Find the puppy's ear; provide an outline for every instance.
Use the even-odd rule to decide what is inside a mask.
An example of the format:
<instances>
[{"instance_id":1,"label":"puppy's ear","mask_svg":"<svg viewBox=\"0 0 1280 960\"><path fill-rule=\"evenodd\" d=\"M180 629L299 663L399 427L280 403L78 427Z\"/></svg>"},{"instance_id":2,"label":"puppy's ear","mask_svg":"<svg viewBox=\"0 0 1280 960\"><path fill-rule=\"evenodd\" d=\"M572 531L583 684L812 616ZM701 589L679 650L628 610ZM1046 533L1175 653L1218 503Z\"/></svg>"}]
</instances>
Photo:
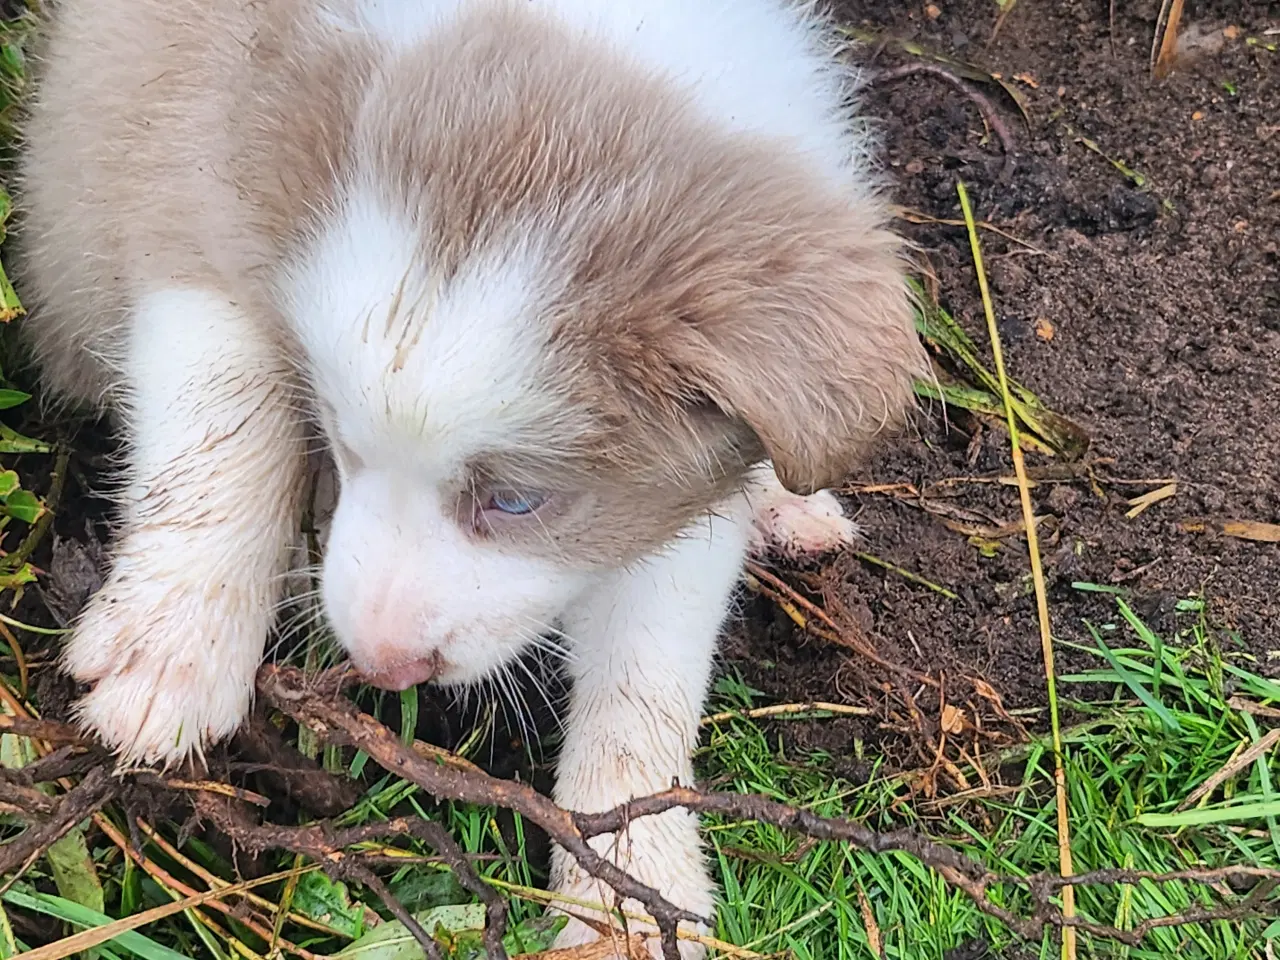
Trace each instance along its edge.
<instances>
[{"instance_id":1,"label":"puppy's ear","mask_svg":"<svg viewBox=\"0 0 1280 960\"><path fill-rule=\"evenodd\" d=\"M678 360L683 380L729 415L744 422L755 432L785 488L802 496L840 483L854 468L876 434L901 422L913 398L912 378L927 373L927 360L915 332L899 242L886 230L850 218L841 224L838 219L800 238L776 241L768 257L754 265L752 283L730 310L711 308L688 319Z\"/></svg>"}]
</instances>

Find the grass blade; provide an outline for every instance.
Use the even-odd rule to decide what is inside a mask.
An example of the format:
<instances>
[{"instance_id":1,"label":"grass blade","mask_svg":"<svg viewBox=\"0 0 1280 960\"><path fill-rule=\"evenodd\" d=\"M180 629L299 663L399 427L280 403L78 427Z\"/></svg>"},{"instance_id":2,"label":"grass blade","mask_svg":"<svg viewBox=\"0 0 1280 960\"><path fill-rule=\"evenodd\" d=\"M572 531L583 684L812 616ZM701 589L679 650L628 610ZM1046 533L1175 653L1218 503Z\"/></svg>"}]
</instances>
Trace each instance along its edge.
<instances>
[{"instance_id":1,"label":"grass blade","mask_svg":"<svg viewBox=\"0 0 1280 960\"><path fill-rule=\"evenodd\" d=\"M1064 878L1073 874L1065 768L1056 687L1053 642L1046 590L1038 544L1034 508L1021 447L1015 407L1005 369L1002 347L982 258L980 242L967 190L962 182L957 182L957 189L967 228L996 367L1000 392L1004 402L1014 466L1017 477L1036 599L1048 696L1055 763L1056 810L1060 871ZM1076 960L1076 929L1065 926L1062 931L1062 960ZM1075 887L1065 886L1062 890L1063 917L1072 917L1075 913Z\"/></svg>"},{"instance_id":2,"label":"grass blade","mask_svg":"<svg viewBox=\"0 0 1280 960\"><path fill-rule=\"evenodd\" d=\"M136 932L137 928L193 908L210 901L224 899L255 887L283 880L291 874L289 870L183 898L119 920L110 917L56 896L11 889L4 894L3 899L15 906L60 919L86 929L71 936L23 954L24 960L60 960L109 942L127 950L143 960L189 960L182 955Z\"/></svg>"},{"instance_id":3,"label":"grass blade","mask_svg":"<svg viewBox=\"0 0 1280 960\"><path fill-rule=\"evenodd\" d=\"M1168 709L1156 699L1140 680L1125 667L1105 643L1099 633L1093 625L1086 621L1085 625L1098 647L1098 651L1108 662L1119 679L1137 696L1140 701L1157 715L1165 727L1172 732L1182 732L1182 726Z\"/></svg>"},{"instance_id":4,"label":"grass blade","mask_svg":"<svg viewBox=\"0 0 1280 960\"><path fill-rule=\"evenodd\" d=\"M1137 817L1138 823L1151 827L1177 828L1217 823L1238 822L1280 816L1280 800L1272 799L1215 807L1199 808L1178 813L1156 813L1142 814Z\"/></svg>"}]
</instances>

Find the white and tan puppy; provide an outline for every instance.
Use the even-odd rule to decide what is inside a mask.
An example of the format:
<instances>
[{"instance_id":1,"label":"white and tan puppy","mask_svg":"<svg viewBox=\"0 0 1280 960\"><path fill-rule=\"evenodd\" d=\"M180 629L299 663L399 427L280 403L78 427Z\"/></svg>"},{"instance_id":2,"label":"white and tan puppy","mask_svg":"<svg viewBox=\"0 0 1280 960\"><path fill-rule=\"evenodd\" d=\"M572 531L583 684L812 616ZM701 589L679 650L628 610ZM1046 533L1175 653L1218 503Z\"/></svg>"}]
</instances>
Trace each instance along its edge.
<instances>
[{"instance_id":1,"label":"white and tan puppy","mask_svg":"<svg viewBox=\"0 0 1280 960\"><path fill-rule=\"evenodd\" d=\"M128 449L110 576L78 621L64 663L93 689L80 702L81 719L130 763L172 763L231 733L245 717L297 528L309 421L321 424L341 479L323 570L323 605L339 639L363 674L384 687L475 682L557 628L571 652L572 697L555 796L565 806L593 812L692 778L690 757L717 636L751 536L750 484L770 462L777 478L762 484L765 533L802 496L837 483L910 402L912 376L924 368L885 206L873 190L832 37L807 4L771 0L60 0L44 37L24 161L22 282L34 315L24 324L47 384L65 398L115 411ZM635 823L626 838L600 838L620 863L680 905L709 916L714 898L692 815L682 809ZM558 853L553 878L558 891L598 901L602 893ZM562 944L598 936L575 921Z\"/></svg>"}]
</instances>

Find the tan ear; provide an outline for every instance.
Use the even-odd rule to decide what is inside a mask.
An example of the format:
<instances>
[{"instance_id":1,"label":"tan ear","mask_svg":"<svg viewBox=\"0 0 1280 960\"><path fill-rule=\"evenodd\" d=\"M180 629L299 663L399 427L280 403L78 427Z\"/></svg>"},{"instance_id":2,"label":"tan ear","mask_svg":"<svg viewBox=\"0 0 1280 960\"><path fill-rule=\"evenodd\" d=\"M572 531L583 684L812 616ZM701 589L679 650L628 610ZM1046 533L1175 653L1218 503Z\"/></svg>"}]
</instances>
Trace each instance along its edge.
<instances>
[{"instance_id":1,"label":"tan ear","mask_svg":"<svg viewBox=\"0 0 1280 960\"><path fill-rule=\"evenodd\" d=\"M856 466L876 434L901 422L913 398L912 378L927 372L927 361L915 329L898 241L885 230L848 223L844 229L829 227L771 263L754 295L739 301L740 310L730 315L704 315L685 330L689 334L678 362L691 384L729 415L744 421L757 435L783 486L801 496L841 483Z\"/></svg>"}]
</instances>

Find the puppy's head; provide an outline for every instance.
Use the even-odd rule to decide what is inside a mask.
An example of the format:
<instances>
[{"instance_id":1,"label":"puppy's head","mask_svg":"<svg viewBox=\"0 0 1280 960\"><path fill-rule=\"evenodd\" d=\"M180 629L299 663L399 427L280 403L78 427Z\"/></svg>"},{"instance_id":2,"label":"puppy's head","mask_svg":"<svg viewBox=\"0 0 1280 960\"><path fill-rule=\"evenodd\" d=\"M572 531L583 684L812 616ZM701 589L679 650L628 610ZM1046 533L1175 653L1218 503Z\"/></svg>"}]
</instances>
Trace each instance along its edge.
<instances>
[{"instance_id":1,"label":"puppy's head","mask_svg":"<svg viewBox=\"0 0 1280 960\"><path fill-rule=\"evenodd\" d=\"M787 488L804 494L841 481L876 434L899 420L924 361L913 331L896 242L865 190L833 184L788 145L717 131L673 91L579 42L526 30L441 37L451 52L415 56L377 80L359 122L350 171L289 273L290 315L340 473L341 490L326 549L324 599L332 624L357 666L384 687L475 681L534 641L599 574L652 554L733 493L751 466L769 457Z\"/></svg>"}]
</instances>

